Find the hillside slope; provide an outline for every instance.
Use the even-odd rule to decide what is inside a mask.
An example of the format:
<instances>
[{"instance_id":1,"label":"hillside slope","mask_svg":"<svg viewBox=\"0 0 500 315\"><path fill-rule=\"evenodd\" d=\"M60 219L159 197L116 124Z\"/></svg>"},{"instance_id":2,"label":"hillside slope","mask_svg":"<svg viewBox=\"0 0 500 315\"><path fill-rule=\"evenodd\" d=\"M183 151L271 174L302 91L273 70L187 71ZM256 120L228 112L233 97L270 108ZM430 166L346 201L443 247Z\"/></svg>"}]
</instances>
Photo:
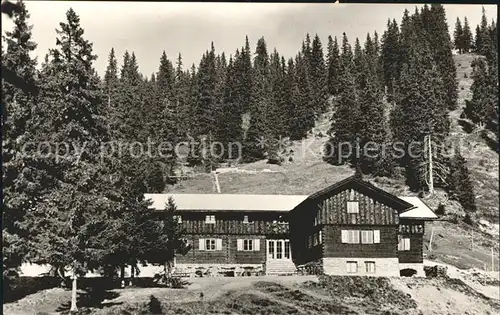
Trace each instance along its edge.
<instances>
[{"instance_id":1,"label":"hillside slope","mask_svg":"<svg viewBox=\"0 0 500 315\"><path fill-rule=\"evenodd\" d=\"M450 113L451 129L450 144L461 139L463 155L467 158L472 177L477 198L478 212L474 219L477 225L473 228L463 223L460 218L463 213L461 206L455 201L448 200L444 191L438 190L434 197L425 201L434 210L441 203L445 204L446 212L454 215L444 218L453 222L439 221L428 225L425 236L428 243L433 228L434 232L432 251L427 253L430 258L453 264L462 268L482 268L487 267L490 271L492 266L491 248L494 247L494 254L498 256L499 190L498 182L499 178L498 141L495 135L488 131L471 132L467 122L459 118L466 100L470 98L471 75L472 71L471 63L475 56L470 54L455 55L459 85L459 108ZM231 172L224 172L219 175L219 181L222 193L258 194L310 194L316 191L354 174L354 170L347 166L332 166L322 161L322 148L327 139L326 135L329 125L329 114L321 116L307 139L293 143L292 147L294 154L292 162L287 161L281 166L268 164L264 161L241 165ZM185 180L170 188L169 193L215 193L212 174L201 174L192 179ZM403 179L375 178L368 176L365 179L393 194L411 196L416 194L409 191ZM498 271L498 257L492 261ZM429 250L427 243L425 250Z\"/></svg>"},{"instance_id":2,"label":"hillside slope","mask_svg":"<svg viewBox=\"0 0 500 315\"><path fill-rule=\"evenodd\" d=\"M159 310L161 306L161 314L271 314L275 315L296 314L368 314L379 315L394 314L409 315L432 314L440 315L457 314L483 315L497 313L500 305L497 297L490 297L477 291L459 279L435 279L352 277L277 276L271 277L246 277L236 280L232 278L192 278L186 289L152 288L133 287L124 289L98 290L93 289L79 294L80 314L160 314ZM4 305L4 313L14 315L37 313L52 314L56 312L67 312L71 291L58 288L54 288L27 296L15 302Z\"/></svg>"}]
</instances>

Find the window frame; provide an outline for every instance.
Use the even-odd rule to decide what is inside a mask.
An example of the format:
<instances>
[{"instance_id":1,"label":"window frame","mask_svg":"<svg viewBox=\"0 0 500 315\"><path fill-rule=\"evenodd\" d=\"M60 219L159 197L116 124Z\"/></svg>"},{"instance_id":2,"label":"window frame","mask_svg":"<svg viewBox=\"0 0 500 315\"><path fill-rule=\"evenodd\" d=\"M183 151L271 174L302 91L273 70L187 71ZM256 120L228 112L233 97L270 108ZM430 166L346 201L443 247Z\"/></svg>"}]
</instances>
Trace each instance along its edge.
<instances>
[{"instance_id":1,"label":"window frame","mask_svg":"<svg viewBox=\"0 0 500 315\"><path fill-rule=\"evenodd\" d=\"M215 251L217 250L216 239L214 239L208 238L210 239L205 239L205 251ZM212 247L212 245L213 246L213 250ZM213 245L212 244L213 241Z\"/></svg>"},{"instance_id":2,"label":"window frame","mask_svg":"<svg viewBox=\"0 0 500 315\"><path fill-rule=\"evenodd\" d=\"M346 261L346 265L347 273L349 274L353 274L358 273L358 262L356 261ZM355 271L352 271L352 266L355 266Z\"/></svg>"},{"instance_id":3,"label":"window frame","mask_svg":"<svg viewBox=\"0 0 500 315\"><path fill-rule=\"evenodd\" d=\"M360 233L360 238L361 244L374 244L375 242L374 234L375 234L374 230L361 230ZM362 236L365 235L365 237ZM363 241L365 240L366 242Z\"/></svg>"},{"instance_id":4,"label":"window frame","mask_svg":"<svg viewBox=\"0 0 500 315\"><path fill-rule=\"evenodd\" d=\"M252 239L243 239L243 251L254 251L254 240Z\"/></svg>"},{"instance_id":5,"label":"window frame","mask_svg":"<svg viewBox=\"0 0 500 315\"><path fill-rule=\"evenodd\" d=\"M355 200L348 200L347 203L347 213L350 214L359 214L359 201ZM356 205L355 209L357 210L354 213L352 210L353 207L348 205Z\"/></svg>"},{"instance_id":6,"label":"window frame","mask_svg":"<svg viewBox=\"0 0 500 315\"><path fill-rule=\"evenodd\" d=\"M376 265L375 261L367 261L363 262L365 263L365 273L370 274L375 274L376 272ZM373 266L373 271L370 271L368 266Z\"/></svg>"},{"instance_id":7,"label":"window frame","mask_svg":"<svg viewBox=\"0 0 500 315\"><path fill-rule=\"evenodd\" d=\"M411 249L411 238L409 237L401 237L398 244L398 251L410 251ZM408 241L405 241L406 240Z\"/></svg>"}]
</instances>

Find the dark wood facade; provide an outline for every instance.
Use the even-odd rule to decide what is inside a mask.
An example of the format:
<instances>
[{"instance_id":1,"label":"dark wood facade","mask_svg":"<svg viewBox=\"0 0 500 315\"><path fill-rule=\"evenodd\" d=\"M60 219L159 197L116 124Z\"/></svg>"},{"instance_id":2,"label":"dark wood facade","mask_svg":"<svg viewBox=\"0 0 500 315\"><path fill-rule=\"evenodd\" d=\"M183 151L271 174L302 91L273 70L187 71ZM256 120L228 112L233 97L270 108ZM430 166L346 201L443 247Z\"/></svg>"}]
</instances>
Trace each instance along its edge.
<instances>
[{"instance_id":1,"label":"dark wood facade","mask_svg":"<svg viewBox=\"0 0 500 315\"><path fill-rule=\"evenodd\" d=\"M421 220L408 220L402 219L399 227L398 236L398 241L404 238L409 238L409 242L410 246L409 250L399 250L398 253L399 263L423 263L423 238L425 231L425 222Z\"/></svg>"},{"instance_id":2,"label":"dark wood facade","mask_svg":"<svg viewBox=\"0 0 500 315\"><path fill-rule=\"evenodd\" d=\"M182 227L185 229L186 234L217 234L254 235L268 235L272 234L283 235L288 235L289 231L288 222L280 221L283 213L277 212L256 213L246 212L203 212L195 211L191 212L185 211L179 211L177 215L181 216ZM215 223L206 223L205 219L207 215L215 215ZM243 222L246 215L248 218L248 223Z\"/></svg>"},{"instance_id":3,"label":"dark wood facade","mask_svg":"<svg viewBox=\"0 0 500 315\"><path fill-rule=\"evenodd\" d=\"M191 249L185 256L177 255L176 259L176 263L181 264L262 264L266 262L266 239L281 238L289 239L289 223L281 221L282 212L240 212L218 211L211 212L193 211L187 211L183 210L176 214L181 217L181 225L184 229L185 233L185 238L191 245ZM208 239L221 240L221 247L214 250L200 249L200 239L204 240ZM238 248L238 240L259 242L258 250L255 249L256 244L252 242L252 250ZM215 223L206 223L206 215L215 216ZM248 222L244 221L246 215Z\"/></svg>"},{"instance_id":4,"label":"dark wood facade","mask_svg":"<svg viewBox=\"0 0 500 315\"><path fill-rule=\"evenodd\" d=\"M252 235L246 234L245 236L235 235L219 235L207 234L203 235L199 234L187 235L186 239L192 244L192 248L185 256L179 255L176 258L176 263L187 264L263 264L266 259L266 255L265 236L261 235ZM200 250L199 243L199 239L222 239L222 246L221 250L207 251L209 250ZM254 240L258 240L259 244L259 250L246 251L244 250L238 250L237 245L238 239Z\"/></svg>"},{"instance_id":5,"label":"dark wood facade","mask_svg":"<svg viewBox=\"0 0 500 315\"><path fill-rule=\"evenodd\" d=\"M362 258L399 258L405 262L419 262L417 256L422 253L421 236L412 233L410 251L401 253L397 250L400 237L400 222L399 213L412 207L412 205L384 192L370 184L353 178L348 179L313 195L293 210L287 217L290 222L291 245L293 250L294 262L299 265L325 258L351 257ZM373 231L369 233L377 233L377 241L372 243L363 243L360 239L358 243L342 243L342 230L363 231ZM348 213L348 202L356 201L358 213Z\"/></svg>"}]
</instances>

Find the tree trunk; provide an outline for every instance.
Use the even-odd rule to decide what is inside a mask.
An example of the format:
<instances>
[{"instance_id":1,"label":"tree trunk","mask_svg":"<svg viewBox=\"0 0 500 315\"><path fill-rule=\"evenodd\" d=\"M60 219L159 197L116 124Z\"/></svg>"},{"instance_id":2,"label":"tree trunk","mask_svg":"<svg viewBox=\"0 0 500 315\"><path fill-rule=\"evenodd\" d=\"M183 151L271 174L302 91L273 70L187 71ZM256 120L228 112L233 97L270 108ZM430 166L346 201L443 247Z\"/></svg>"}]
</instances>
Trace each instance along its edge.
<instances>
[{"instance_id":1,"label":"tree trunk","mask_svg":"<svg viewBox=\"0 0 500 315\"><path fill-rule=\"evenodd\" d=\"M120 284L121 288L124 288L125 286L125 267L124 265L120 265Z\"/></svg>"},{"instance_id":2,"label":"tree trunk","mask_svg":"<svg viewBox=\"0 0 500 315\"><path fill-rule=\"evenodd\" d=\"M75 271L73 269L72 282L72 286L71 305L70 312L76 312L78 311L77 306L77 276Z\"/></svg>"},{"instance_id":3,"label":"tree trunk","mask_svg":"<svg viewBox=\"0 0 500 315\"><path fill-rule=\"evenodd\" d=\"M136 265L132 264L130 267L131 273L130 277L129 286L132 286L133 284L134 277L135 275L134 276L135 272L135 268L134 266Z\"/></svg>"},{"instance_id":4,"label":"tree trunk","mask_svg":"<svg viewBox=\"0 0 500 315\"><path fill-rule=\"evenodd\" d=\"M429 191L430 195L433 195L434 193L433 171L433 166L431 140L431 135L429 135L428 138L428 146L429 164Z\"/></svg>"}]
</instances>

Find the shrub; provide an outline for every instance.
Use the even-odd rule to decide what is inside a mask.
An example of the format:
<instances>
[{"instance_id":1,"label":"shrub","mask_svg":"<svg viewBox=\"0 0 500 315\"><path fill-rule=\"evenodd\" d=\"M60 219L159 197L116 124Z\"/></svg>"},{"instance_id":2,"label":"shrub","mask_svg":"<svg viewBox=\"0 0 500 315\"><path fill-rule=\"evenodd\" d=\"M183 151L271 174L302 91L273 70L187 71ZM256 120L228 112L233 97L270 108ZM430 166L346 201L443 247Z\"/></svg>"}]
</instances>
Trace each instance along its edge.
<instances>
[{"instance_id":1,"label":"shrub","mask_svg":"<svg viewBox=\"0 0 500 315\"><path fill-rule=\"evenodd\" d=\"M163 314L161 302L153 295L151 295L150 298L150 300L147 305L147 308L150 314Z\"/></svg>"},{"instance_id":2,"label":"shrub","mask_svg":"<svg viewBox=\"0 0 500 315\"><path fill-rule=\"evenodd\" d=\"M473 224L473 220L470 214L468 213L467 213L464 218L464 222L467 224L472 226Z\"/></svg>"},{"instance_id":3,"label":"shrub","mask_svg":"<svg viewBox=\"0 0 500 315\"><path fill-rule=\"evenodd\" d=\"M468 77L467 73L464 73L464 78L468 78Z\"/></svg>"},{"instance_id":4,"label":"shrub","mask_svg":"<svg viewBox=\"0 0 500 315\"><path fill-rule=\"evenodd\" d=\"M445 207L443 204L439 204L439 205L436 210L435 212L437 214L435 215L442 216L446 214Z\"/></svg>"},{"instance_id":5,"label":"shrub","mask_svg":"<svg viewBox=\"0 0 500 315\"><path fill-rule=\"evenodd\" d=\"M180 277L171 277L168 281L170 287L173 288L177 289L184 288L186 283L187 282L183 281Z\"/></svg>"}]
</instances>

